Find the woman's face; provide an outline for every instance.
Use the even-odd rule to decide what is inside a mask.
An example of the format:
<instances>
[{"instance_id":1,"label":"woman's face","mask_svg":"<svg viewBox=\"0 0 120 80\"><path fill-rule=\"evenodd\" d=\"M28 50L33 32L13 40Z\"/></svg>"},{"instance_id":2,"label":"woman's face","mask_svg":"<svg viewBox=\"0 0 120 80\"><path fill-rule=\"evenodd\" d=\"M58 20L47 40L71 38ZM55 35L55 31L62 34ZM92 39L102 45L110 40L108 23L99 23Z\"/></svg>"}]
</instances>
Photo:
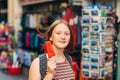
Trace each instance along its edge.
<instances>
[{"instance_id":1,"label":"woman's face","mask_svg":"<svg viewBox=\"0 0 120 80\"><path fill-rule=\"evenodd\" d=\"M62 24L58 24L53 30L52 34L50 38L50 41L52 41L54 47L61 49L62 49L66 48L68 44L70 41L70 30L69 29L65 24L61 23Z\"/></svg>"}]
</instances>

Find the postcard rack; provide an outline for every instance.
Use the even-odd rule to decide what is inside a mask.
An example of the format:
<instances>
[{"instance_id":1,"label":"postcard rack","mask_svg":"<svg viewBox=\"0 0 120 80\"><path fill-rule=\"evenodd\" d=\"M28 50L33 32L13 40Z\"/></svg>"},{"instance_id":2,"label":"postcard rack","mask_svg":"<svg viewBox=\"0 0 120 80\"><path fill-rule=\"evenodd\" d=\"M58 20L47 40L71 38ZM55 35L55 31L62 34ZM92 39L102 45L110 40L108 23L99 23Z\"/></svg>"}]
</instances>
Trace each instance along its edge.
<instances>
[{"instance_id":1,"label":"postcard rack","mask_svg":"<svg viewBox=\"0 0 120 80\"><path fill-rule=\"evenodd\" d=\"M81 49L82 57L82 64L81 62L82 68L82 75L85 77L93 79L104 79L110 77L108 78L112 79L113 66L113 58L114 40L114 36L115 32L114 27L112 23L113 19L111 11L113 9L109 6L105 6L96 5L92 6L84 6L82 10L82 51Z\"/></svg>"}]
</instances>

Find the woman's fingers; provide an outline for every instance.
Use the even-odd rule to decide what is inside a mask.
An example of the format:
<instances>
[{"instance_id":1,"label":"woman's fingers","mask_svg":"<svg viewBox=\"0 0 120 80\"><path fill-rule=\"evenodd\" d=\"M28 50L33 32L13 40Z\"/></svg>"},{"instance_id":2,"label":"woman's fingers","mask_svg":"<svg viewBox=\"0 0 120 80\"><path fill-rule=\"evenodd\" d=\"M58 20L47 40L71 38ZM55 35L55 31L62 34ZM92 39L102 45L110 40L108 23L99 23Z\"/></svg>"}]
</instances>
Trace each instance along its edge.
<instances>
[{"instance_id":1,"label":"woman's fingers","mask_svg":"<svg viewBox=\"0 0 120 80\"><path fill-rule=\"evenodd\" d=\"M48 71L49 72L53 74L55 71L56 65L56 61L55 57L53 57L49 59L47 63Z\"/></svg>"}]
</instances>

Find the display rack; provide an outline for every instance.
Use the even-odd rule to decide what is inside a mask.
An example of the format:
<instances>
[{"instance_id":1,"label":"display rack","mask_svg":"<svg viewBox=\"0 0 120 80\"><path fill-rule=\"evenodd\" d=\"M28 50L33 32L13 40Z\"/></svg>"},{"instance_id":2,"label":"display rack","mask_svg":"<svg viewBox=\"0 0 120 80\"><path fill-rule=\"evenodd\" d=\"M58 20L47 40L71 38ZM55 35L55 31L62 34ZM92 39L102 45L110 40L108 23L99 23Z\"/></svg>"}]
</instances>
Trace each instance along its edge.
<instances>
[{"instance_id":1,"label":"display rack","mask_svg":"<svg viewBox=\"0 0 120 80\"><path fill-rule=\"evenodd\" d=\"M13 64L14 56L13 58L14 53L13 53L16 47L16 41L14 37L14 34L15 32L12 26L9 26L4 24L0 24L0 63L2 66L1 70L2 69L6 69L9 67L7 66L12 66ZM11 64L8 63L12 62L11 63Z\"/></svg>"},{"instance_id":2,"label":"display rack","mask_svg":"<svg viewBox=\"0 0 120 80\"><path fill-rule=\"evenodd\" d=\"M114 27L112 23L113 19L111 10L113 9L109 6L106 6L94 5L92 6L84 6L82 12L82 52L81 50L82 54L82 75L85 77L93 79L102 79L109 78L111 80L113 75L113 63L114 41L114 36L115 32Z\"/></svg>"}]
</instances>

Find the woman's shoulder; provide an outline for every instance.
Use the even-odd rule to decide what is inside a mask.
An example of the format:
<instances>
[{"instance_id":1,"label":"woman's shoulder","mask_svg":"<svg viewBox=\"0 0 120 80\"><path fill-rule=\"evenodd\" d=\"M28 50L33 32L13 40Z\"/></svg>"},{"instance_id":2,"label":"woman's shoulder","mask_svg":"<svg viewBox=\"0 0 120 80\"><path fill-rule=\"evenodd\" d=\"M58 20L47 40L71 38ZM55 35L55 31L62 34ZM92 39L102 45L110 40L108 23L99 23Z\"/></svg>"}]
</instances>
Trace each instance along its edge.
<instances>
[{"instance_id":1,"label":"woman's shoulder","mask_svg":"<svg viewBox=\"0 0 120 80\"><path fill-rule=\"evenodd\" d=\"M31 66L32 67L38 67L35 65L39 65L39 58L36 58L32 61Z\"/></svg>"},{"instance_id":2,"label":"woman's shoulder","mask_svg":"<svg viewBox=\"0 0 120 80\"><path fill-rule=\"evenodd\" d=\"M39 58L38 57L36 58L31 62L34 64L39 63Z\"/></svg>"},{"instance_id":3,"label":"woman's shoulder","mask_svg":"<svg viewBox=\"0 0 120 80\"><path fill-rule=\"evenodd\" d=\"M39 58L35 58L32 62L29 70L29 77L31 80L35 79L40 78L39 69ZM35 75L34 76L34 74L35 74Z\"/></svg>"}]
</instances>

